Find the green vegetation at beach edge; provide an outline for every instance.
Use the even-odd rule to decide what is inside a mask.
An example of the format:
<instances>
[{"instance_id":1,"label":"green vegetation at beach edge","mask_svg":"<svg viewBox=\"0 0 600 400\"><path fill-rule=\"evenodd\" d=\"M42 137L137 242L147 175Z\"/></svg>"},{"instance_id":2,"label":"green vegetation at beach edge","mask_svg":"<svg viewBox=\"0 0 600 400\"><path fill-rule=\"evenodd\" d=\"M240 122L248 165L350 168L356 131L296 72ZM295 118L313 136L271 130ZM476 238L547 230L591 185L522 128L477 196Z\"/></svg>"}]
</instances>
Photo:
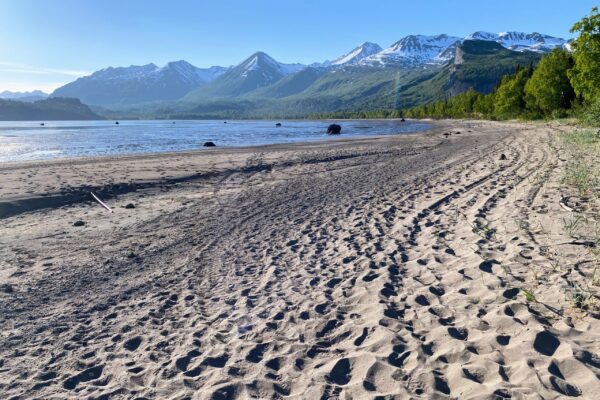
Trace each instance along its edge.
<instances>
[{"instance_id":1,"label":"green vegetation at beach edge","mask_svg":"<svg viewBox=\"0 0 600 400\"><path fill-rule=\"evenodd\" d=\"M504 76L490 94L482 94L471 87L466 91L451 97L406 109L326 113L313 116L323 118L416 118L485 119L498 120L519 119L523 120L552 119L574 117L589 125L600 125L600 15L597 8L593 8L591 14L575 24L571 31L579 33L578 38L572 42L572 52L562 49L556 49L542 58L535 67L532 61L528 66L518 66L513 74Z\"/></svg>"}]
</instances>

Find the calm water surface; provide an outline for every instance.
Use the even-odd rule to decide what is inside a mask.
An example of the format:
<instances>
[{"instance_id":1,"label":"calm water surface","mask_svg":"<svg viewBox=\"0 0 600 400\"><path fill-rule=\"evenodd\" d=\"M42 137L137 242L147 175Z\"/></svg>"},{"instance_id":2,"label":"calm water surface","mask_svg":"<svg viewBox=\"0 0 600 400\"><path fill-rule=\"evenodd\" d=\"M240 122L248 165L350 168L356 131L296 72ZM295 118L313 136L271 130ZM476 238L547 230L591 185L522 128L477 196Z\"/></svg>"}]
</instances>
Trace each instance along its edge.
<instances>
[{"instance_id":1,"label":"calm water surface","mask_svg":"<svg viewBox=\"0 0 600 400\"><path fill-rule=\"evenodd\" d=\"M255 145L327 140L338 137L351 137L400 134L423 131L429 128L428 124L420 122L410 122L370 120L342 121L338 122L342 127L342 135L332 137L325 134L329 121L230 121L226 123L222 121L127 121L120 121L119 126L113 121L50 121L41 126L39 122L12 122L0 121L0 162L111 155L149 153L202 149L202 144L207 141L214 141L218 147ZM276 127L275 122L281 122L283 127Z\"/></svg>"}]
</instances>

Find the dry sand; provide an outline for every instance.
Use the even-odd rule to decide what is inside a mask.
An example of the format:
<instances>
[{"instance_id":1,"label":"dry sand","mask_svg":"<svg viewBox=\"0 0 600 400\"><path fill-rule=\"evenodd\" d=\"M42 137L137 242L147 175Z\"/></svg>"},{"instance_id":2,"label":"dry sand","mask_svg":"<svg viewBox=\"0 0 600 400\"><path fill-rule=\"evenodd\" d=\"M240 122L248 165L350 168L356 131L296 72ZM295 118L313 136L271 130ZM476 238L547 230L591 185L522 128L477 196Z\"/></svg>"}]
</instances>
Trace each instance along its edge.
<instances>
[{"instance_id":1,"label":"dry sand","mask_svg":"<svg viewBox=\"0 0 600 400\"><path fill-rule=\"evenodd\" d=\"M429 399L512 399L598 398L600 391L600 325L596 315L578 310L565 294L568 282L592 275L587 251L564 234L561 220L570 212L560 204L564 189L559 180L566 161L557 136L562 126L443 121L426 134L332 142L145 156L0 165L0 399ZM90 189L115 210L110 214L90 198ZM532 292L536 301L528 301L519 287Z\"/></svg>"}]
</instances>

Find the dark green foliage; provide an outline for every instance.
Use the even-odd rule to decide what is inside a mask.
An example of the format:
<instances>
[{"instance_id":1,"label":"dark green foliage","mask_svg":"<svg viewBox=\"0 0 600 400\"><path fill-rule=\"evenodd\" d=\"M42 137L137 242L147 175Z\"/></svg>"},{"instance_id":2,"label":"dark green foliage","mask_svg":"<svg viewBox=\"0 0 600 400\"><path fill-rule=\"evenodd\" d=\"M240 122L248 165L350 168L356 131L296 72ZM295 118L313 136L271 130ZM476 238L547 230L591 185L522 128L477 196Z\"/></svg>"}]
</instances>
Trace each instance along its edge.
<instances>
[{"instance_id":1,"label":"dark green foliage","mask_svg":"<svg viewBox=\"0 0 600 400\"><path fill-rule=\"evenodd\" d=\"M405 113L407 117L416 118L430 117L435 118L472 118L505 119L519 118L524 119L538 118L543 116L550 117L564 116L570 111L574 98L574 93L566 74L573 64L570 54L563 50L556 50L544 57L535 69L531 62L529 67L525 68L517 66L515 73L503 76L493 92L488 94L479 93L471 88L465 92L450 98L408 109Z\"/></svg>"},{"instance_id":2,"label":"dark green foliage","mask_svg":"<svg viewBox=\"0 0 600 400\"><path fill-rule=\"evenodd\" d=\"M595 101L590 104L585 110L583 114L583 119L587 124L595 126L600 126L600 96Z\"/></svg>"},{"instance_id":3,"label":"dark green foliage","mask_svg":"<svg viewBox=\"0 0 600 400\"><path fill-rule=\"evenodd\" d=\"M579 37L572 43L573 53L575 64L568 74L576 94L588 102L593 102L596 98L600 96L600 15L597 7L593 7L590 16L582 18L582 20L574 24L570 32L579 32Z\"/></svg>"},{"instance_id":4,"label":"dark green foliage","mask_svg":"<svg viewBox=\"0 0 600 400\"><path fill-rule=\"evenodd\" d=\"M25 120L35 121L36 120L99 120L104 118L91 111L87 105L81 103L78 99L66 98L60 98L56 97L38 101L32 103L10 100L0 100L0 120L16 121Z\"/></svg>"},{"instance_id":5,"label":"dark green foliage","mask_svg":"<svg viewBox=\"0 0 600 400\"><path fill-rule=\"evenodd\" d=\"M530 52L517 52L506 49L496 42L472 41L466 40L457 50L454 64L445 89L449 95L455 95L463 92L470 88L484 94L491 93L503 76L513 73L518 66L535 65L541 59L541 54Z\"/></svg>"},{"instance_id":6,"label":"dark green foliage","mask_svg":"<svg viewBox=\"0 0 600 400\"><path fill-rule=\"evenodd\" d=\"M543 58L535 70L525 87L526 99L527 105L529 109L544 116L551 116L558 110L569 109L573 100L575 99L575 94L568 77L568 72L574 65L572 55L564 50L557 50L552 52Z\"/></svg>"},{"instance_id":7,"label":"dark green foliage","mask_svg":"<svg viewBox=\"0 0 600 400\"><path fill-rule=\"evenodd\" d=\"M529 71L526 69L520 69L517 73L511 76L507 76L503 77L497 90L494 95L494 114L501 119L506 119L515 118L524 113L526 104L525 99L525 86L529 78Z\"/></svg>"}]
</instances>

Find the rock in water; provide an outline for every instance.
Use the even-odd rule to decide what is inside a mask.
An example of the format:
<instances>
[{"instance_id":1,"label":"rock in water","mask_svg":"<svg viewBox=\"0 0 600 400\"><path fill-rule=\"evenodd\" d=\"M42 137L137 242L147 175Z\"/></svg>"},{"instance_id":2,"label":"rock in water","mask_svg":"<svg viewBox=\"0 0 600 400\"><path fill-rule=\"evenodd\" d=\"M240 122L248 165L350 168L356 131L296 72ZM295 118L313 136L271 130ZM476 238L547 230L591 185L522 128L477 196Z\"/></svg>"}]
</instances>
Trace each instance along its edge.
<instances>
[{"instance_id":1,"label":"rock in water","mask_svg":"<svg viewBox=\"0 0 600 400\"><path fill-rule=\"evenodd\" d=\"M115 125L119 125L119 121L115 121Z\"/></svg>"},{"instance_id":2,"label":"rock in water","mask_svg":"<svg viewBox=\"0 0 600 400\"><path fill-rule=\"evenodd\" d=\"M327 134L340 134L341 132L341 126L337 124L330 124L327 130Z\"/></svg>"},{"instance_id":3,"label":"rock in water","mask_svg":"<svg viewBox=\"0 0 600 400\"><path fill-rule=\"evenodd\" d=\"M208 141L210 142L206 142L202 145L205 147L216 147L216 144L214 142Z\"/></svg>"},{"instance_id":4,"label":"rock in water","mask_svg":"<svg viewBox=\"0 0 600 400\"><path fill-rule=\"evenodd\" d=\"M276 127L280 127L283 125L280 123L276 123L275 125Z\"/></svg>"},{"instance_id":5,"label":"rock in water","mask_svg":"<svg viewBox=\"0 0 600 400\"><path fill-rule=\"evenodd\" d=\"M403 118L401 118L400 122L405 122L405 119Z\"/></svg>"}]
</instances>

